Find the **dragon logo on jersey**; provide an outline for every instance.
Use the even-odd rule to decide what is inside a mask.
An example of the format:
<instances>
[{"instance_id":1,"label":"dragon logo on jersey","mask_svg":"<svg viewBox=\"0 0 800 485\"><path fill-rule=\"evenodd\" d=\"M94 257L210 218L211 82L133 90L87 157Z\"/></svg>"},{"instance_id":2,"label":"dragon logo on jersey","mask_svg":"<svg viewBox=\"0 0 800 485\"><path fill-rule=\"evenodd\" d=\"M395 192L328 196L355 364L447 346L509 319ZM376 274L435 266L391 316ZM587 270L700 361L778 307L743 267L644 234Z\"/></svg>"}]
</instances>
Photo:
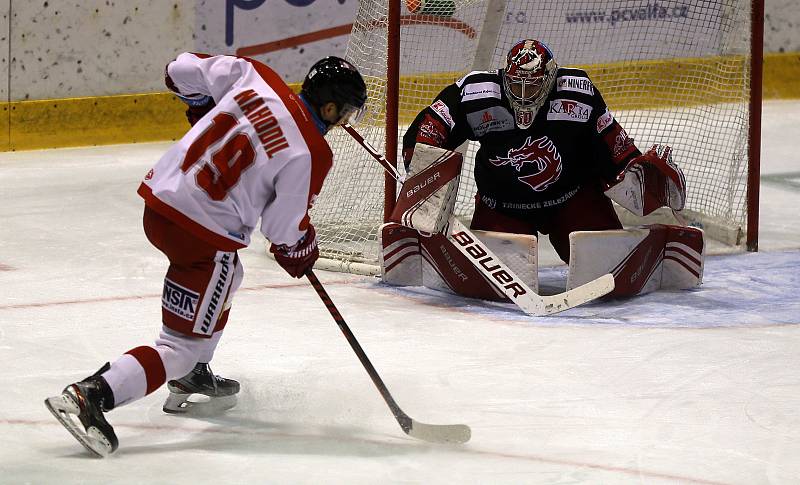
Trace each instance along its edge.
<instances>
[{"instance_id":1,"label":"dragon logo on jersey","mask_svg":"<svg viewBox=\"0 0 800 485\"><path fill-rule=\"evenodd\" d=\"M534 164L535 173L517 177L520 181L531 187L535 192L542 192L559 179L562 172L562 163L560 154L554 143L546 135L534 140L529 135L521 147L509 149L506 157L500 156L490 158L489 162L498 167L510 164L518 172L522 172L526 164Z\"/></svg>"}]
</instances>

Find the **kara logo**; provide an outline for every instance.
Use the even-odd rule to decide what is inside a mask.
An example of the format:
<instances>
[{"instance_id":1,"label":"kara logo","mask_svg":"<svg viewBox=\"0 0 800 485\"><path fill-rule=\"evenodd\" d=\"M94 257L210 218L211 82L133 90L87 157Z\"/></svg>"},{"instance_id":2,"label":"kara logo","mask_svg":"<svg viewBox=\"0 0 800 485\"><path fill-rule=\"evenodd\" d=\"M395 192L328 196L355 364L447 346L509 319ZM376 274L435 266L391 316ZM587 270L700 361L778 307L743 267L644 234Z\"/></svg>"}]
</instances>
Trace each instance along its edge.
<instances>
[{"instance_id":1,"label":"kara logo","mask_svg":"<svg viewBox=\"0 0 800 485\"><path fill-rule=\"evenodd\" d=\"M437 99L431 106L434 112L436 112L439 117L450 126L451 130L455 126L455 122L453 120L448 107L443 101Z\"/></svg>"},{"instance_id":2,"label":"kara logo","mask_svg":"<svg viewBox=\"0 0 800 485\"><path fill-rule=\"evenodd\" d=\"M607 108L603 115L600 116L597 121L596 126L597 133L600 133L612 123L614 119L612 113Z\"/></svg>"},{"instance_id":3,"label":"kara logo","mask_svg":"<svg viewBox=\"0 0 800 485\"><path fill-rule=\"evenodd\" d=\"M557 91L571 91L583 93L589 95L594 95L594 89L591 82L588 78L577 76L562 76L557 78L556 87L557 85Z\"/></svg>"},{"instance_id":4,"label":"kara logo","mask_svg":"<svg viewBox=\"0 0 800 485\"><path fill-rule=\"evenodd\" d=\"M490 112L489 111L485 111L481 119L482 123L488 123L494 120L494 119Z\"/></svg>"},{"instance_id":5,"label":"kara logo","mask_svg":"<svg viewBox=\"0 0 800 485\"><path fill-rule=\"evenodd\" d=\"M534 140L529 135L521 147L509 149L506 157L499 156L494 158L490 158L489 162L498 167L510 164L517 172L521 172L526 164L531 164L536 171L535 173L518 177L520 181L531 187L535 192L542 192L559 179L562 172L562 160L557 148L553 142L546 135Z\"/></svg>"},{"instance_id":6,"label":"kara logo","mask_svg":"<svg viewBox=\"0 0 800 485\"><path fill-rule=\"evenodd\" d=\"M165 278L162 296L162 304L163 308L179 317L189 321L193 321L195 316L196 307L199 299L199 294L192 291Z\"/></svg>"},{"instance_id":7,"label":"kara logo","mask_svg":"<svg viewBox=\"0 0 800 485\"><path fill-rule=\"evenodd\" d=\"M591 106L573 100L560 99L551 101L547 116L547 120L560 120L567 121L586 122L590 118L592 110Z\"/></svg>"}]
</instances>

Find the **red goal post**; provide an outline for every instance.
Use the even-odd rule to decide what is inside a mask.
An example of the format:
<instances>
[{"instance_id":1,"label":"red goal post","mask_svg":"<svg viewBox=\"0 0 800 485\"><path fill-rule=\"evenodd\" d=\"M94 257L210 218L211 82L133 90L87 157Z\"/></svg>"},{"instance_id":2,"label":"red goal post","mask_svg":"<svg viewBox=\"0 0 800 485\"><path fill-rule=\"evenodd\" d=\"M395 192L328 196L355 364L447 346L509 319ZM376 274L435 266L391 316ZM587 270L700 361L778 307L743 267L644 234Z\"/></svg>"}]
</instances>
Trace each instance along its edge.
<instances>
[{"instance_id":1,"label":"red goal post","mask_svg":"<svg viewBox=\"0 0 800 485\"><path fill-rule=\"evenodd\" d=\"M369 86L369 117L357 128L371 145L385 148L386 159L395 163L399 158L399 142L408 123L442 88L470 71L501 68L506 51L519 39L530 37L549 43L560 65L584 67L621 123L642 150L657 142L670 144L687 177L688 195L684 218L727 247L757 249L761 79L763 39L763 0L704 0L697 2L670 0L611 0L603 2L564 0L361 0L348 44L346 58L359 67ZM397 186L343 130L334 130L328 137L335 154L334 168L311 215L320 235L320 247L331 268L374 273L378 258L377 231L394 204ZM464 219L470 218L475 188L471 173L475 144L469 143L462 147L466 157L456 213ZM621 212L627 225L652 221L637 220ZM671 214L664 210L659 215L669 221Z\"/></svg>"}]
</instances>

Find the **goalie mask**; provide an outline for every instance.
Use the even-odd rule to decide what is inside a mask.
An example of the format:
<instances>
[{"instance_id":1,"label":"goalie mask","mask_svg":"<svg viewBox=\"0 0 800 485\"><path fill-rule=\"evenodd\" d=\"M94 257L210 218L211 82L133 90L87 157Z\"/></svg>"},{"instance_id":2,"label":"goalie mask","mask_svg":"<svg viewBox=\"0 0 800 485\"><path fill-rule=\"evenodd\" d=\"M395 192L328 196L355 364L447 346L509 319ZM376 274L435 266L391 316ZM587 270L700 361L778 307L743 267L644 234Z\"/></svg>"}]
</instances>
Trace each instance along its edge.
<instances>
[{"instance_id":1,"label":"goalie mask","mask_svg":"<svg viewBox=\"0 0 800 485\"><path fill-rule=\"evenodd\" d=\"M319 108L332 101L336 106L339 114L339 120L335 124L341 124L345 123L356 124L363 116L366 110L367 91L365 82L356 67L346 60L333 56L329 56L315 63L309 71L302 85L301 93L307 101Z\"/></svg>"},{"instance_id":2,"label":"goalie mask","mask_svg":"<svg viewBox=\"0 0 800 485\"><path fill-rule=\"evenodd\" d=\"M503 72L503 83L505 92L514 111L517 126L522 129L526 129L531 125L536 114L544 103L554 84L558 66L550 49L542 42L530 39L526 39L518 42L512 47L507 56L506 66Z\"/></svg>"}]
</instances>

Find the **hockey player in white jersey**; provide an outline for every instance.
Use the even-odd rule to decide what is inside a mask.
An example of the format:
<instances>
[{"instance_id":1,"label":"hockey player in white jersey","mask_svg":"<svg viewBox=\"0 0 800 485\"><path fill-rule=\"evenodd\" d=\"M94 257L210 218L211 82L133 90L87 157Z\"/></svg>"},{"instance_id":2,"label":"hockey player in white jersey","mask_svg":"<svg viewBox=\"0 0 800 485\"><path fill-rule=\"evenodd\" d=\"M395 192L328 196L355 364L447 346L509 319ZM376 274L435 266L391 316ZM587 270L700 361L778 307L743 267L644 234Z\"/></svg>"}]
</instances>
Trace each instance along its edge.
<instances>
[{"instance_id":1,"label":"hockey player in white jersey","mask_svg":"<svg viewBox=\"0 0 800 485\"><path fill-rule=\"evenodd\" d=\"M135 347L88 378L67 386L61 394L44 401L56 418L91 452L102 457L117 450L118 439L103 413L141 398L167 383L170 392L163 411L180 414L199 406L187 400L191 394L203 394L232 407L240 383L214 375L208 365L226 324L233 296L244 276L236 250L246 247L256 226L271 242L276 262L293 277L303 277L319 256L315 231L308 214L332 164L332 153L323 135L334 125L357 122L366 103L366 85L356 68L342 58L326 57L312 66L298 96L267 65L245 58L184 53L168 64L165 73L166 85L188 105L187 116L192 126L185 136L169 149L144 178L138 191L145 201L143 223L146 236L170 260L162 293L162 329L154 345Z\"/></svg>"}]
</instances>

